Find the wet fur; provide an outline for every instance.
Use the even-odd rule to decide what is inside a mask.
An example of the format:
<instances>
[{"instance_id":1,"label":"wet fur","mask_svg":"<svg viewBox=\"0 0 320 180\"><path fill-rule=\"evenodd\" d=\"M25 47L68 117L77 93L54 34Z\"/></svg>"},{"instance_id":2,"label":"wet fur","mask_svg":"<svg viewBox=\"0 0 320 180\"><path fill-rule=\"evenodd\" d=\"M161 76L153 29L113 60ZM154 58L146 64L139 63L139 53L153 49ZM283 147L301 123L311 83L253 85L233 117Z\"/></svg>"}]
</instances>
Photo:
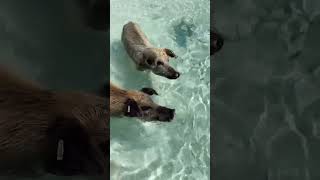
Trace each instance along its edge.
<instances>
[{"instance_id":1,"label":"wet fur","mask_svg":"<svg viewBox=\"0 0 320 180\"><path fill-rule=\"evenodd\" d=\"M129 101L130 102L136 103L135 108L139 108L138 105L142 105L144 104L152 106L151 102L145 100L147 96L147 95L139 91L129 90L125 90L120 88L116 86L110 82L110 115L113 116L123 116L127 107ZM139 111L141 110L137 109L135 110Z\"/></svg>"},{"instance_id":2,"label":"wet fur","mask_svg":"<svg viewBox=\"0 0 320 180\"><path fill-rule=\"evenodd\" d=\"M153 48L152 44L150 43L145 34L141 31L140 27L136 24L130 22L124 26L123 29L122 37L122 41L126 50L128 54L134 61L137 66L138 71L139 70L144 70L146 69L145 64L143 58L143 51L147 48Z\"/></svg>"},{"instance_id":3,"label":"wet fur","mask_svg":"<svg viewBox=\"0 0 320 180\"><path fill-rule=\"evenodd\" d=\"M50 173L62 175L96 175L105 173L109 159L106 154L102 152L104 148L109 147L108 116L106 110L107 106L107 102L105 98L83 93L65 92L55 92L42 88L34 83L24 80L4 69L0 67L0 175L13 174L16 176L40 176L46 173ZM57 141L61 138L66 140L64 164L59 164L56 160Z\"/></svg>"},{"instance_id":4,"label":"wet fur","mask_svg":"<svg viewBox=\"0 0 320 180\"><path fill-rule=\"evenodd\" d=\"M136 65L137 69L141 71L146 70L152 70L156 74L161 75L159 76L164 76L170 79L174 79L178 78L180 74L168 64L169 62L169 57L177 57L170 49L164 48L157 48L153 46L150 42L147 37L141 29L139 25L133 22L129 22L124 25L122 33L122 42L129 56L132 58ZM160 60L162 64L161 68L157 66L148 64L145 59L152 59L156 65L156 60ZM151 66L156 66L152 68Z\"/></svg>"},{"instance_id":5,"label":"wet fur","mask_svg":"<svg viewBox=\"0 0 320 180\"><path fill-rule=\"evenodd\" d=\"M118 87L111 83L110 84L110 116L119 116L136 117L141 120L148 121L164 121L168 122L172 120L174 116L174 109L167 108L159 105L154 102L150 96L159 94L152 88L143 88L139 91L135 90L125 90Z\"/></svg>"},{"instance_id":6,"label":"wet fur","mask_svg":"<svg viewBox=\"0 0 320 180\"><path fill-rule=\"evenodd\" d=\"M120 116L124 115L124 111L126 108L128 100L130 101L131 100L137 102L137 104L142 103L143 101L143 95L141 92L130 90L125 90L118 87L111 83L110 84L110 115L113 116Z\"/></svg>"}]
</instances>

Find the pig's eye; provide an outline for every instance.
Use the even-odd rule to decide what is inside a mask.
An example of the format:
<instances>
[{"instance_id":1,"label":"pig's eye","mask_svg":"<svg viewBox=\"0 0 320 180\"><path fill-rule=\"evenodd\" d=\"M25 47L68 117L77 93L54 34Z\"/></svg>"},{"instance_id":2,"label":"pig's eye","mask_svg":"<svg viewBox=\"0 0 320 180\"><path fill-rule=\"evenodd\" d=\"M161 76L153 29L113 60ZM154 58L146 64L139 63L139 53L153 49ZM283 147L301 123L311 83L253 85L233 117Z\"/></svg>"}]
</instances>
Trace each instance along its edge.
<instances>
[{"instance_id":1,"label":"pig's eye","mask_svg":"<svg viewBox=\"0 0 320 180\"><path fill-rule=\"evenodd\" d=\"M151 107L149 106L143 106L140 108L144 111L151 109Z\"/></svg>"},{"instance_id":2,"label":"pig's eye","mask_svg":"<svg viewBox=\"0 0 320 180\"><path fill-rule=\"evenodd\" d=\"M153 63L152 59L147 59L147 63L148 65L152 65Z\"/></svg>"},{"instance_id":3,"label":"pig's eye","mask_svg":"<svg viewBox=\"0 0 320 180\"><path fill-rule=\"evenodd\" d=\"M164 65L164 63L160 61L158 61L157 64L158 66L163 65Z\"/></svg>"}]
</instances>

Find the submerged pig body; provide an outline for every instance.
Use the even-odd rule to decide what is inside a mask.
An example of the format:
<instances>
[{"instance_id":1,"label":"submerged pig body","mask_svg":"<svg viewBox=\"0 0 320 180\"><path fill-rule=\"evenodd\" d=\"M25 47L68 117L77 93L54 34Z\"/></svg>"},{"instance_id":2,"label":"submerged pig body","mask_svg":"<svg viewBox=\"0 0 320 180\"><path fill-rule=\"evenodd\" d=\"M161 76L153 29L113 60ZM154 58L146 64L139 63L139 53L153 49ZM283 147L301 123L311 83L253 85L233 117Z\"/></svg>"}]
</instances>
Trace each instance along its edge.
<instances>
[{"instance_id":1,"label":"submerged pig body","mask_svg":"<svg viewBox=\"0 0 320 180\"><path fill-rule=\"evenodd\" d=\"M128 54L136 64L138 70L149 70L158 75L163 76L169 79L176 79L180 76L179 72L169 65L169 58L175 58L176 56L171 49L163 48L157 48L152 45L137 23L130 22L123 26L122 37L122 41L125 48Z\"/></svg>"}]
</instances>

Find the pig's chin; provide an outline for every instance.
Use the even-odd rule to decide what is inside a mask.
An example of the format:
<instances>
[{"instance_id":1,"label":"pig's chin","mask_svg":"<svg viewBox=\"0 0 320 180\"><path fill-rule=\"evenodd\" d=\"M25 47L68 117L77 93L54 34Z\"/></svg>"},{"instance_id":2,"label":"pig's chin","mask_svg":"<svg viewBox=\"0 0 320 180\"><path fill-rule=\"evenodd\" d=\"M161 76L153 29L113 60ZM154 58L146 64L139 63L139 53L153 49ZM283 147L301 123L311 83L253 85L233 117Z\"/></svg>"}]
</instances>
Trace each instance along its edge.
<instances>
[{"instance_id":1,"label":"pig's chin","mask_svg":"<svg viewBox=\"0 0 320 180\"><path fill-rule=\"evenodd\" d=\"M142 116L138 117L139 119L146 122L150 122L159 121L158 117L153 117L146 113L143 113Z\"/></svg>"},{"instance_id":2,"label":"pig's chin","mask_svg":"<svg viewBox=\"0 0 320 180\"><path fill-rule=\"evenodd\" d=\"M154 117L144 116L146 117L141 117L141 120L147 122L169 122L173 120L172 118L168 118L157 116L158 117Z\"/></svg>"}]
</instances>

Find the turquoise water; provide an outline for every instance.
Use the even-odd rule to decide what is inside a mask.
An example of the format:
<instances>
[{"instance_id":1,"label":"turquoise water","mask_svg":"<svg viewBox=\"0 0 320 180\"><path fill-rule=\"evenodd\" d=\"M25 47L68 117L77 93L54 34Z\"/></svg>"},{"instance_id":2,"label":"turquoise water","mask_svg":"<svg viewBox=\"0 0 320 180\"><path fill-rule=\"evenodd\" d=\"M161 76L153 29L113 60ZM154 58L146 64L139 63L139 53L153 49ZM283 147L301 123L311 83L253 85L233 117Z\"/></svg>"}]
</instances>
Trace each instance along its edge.
<instances>
[{"instance_id":1,"label":"turquoise water","mask_svg":"<svg viewBox=\"0 0 320 180\"><path fill-rule=\"evenodd\" d=\"M148 123L139 121L135 119L115 118L111 119L111 145L110 149L111 159L111 180L169 180L190 179L205 180L209 179L210 159L210 133L209 129L210 125L210 65L209 48L210 4L209 0L167 0L159 1L137 0L111 0L110 46L111 58L111 80L116 84L128 89L140 89L147 86L152 87L158 91L159 95L154 100L158 103L176 109L176 119L169 123ZM123 25L129 21L133 21L139 24L148 37L155 46L171 48L180 58L169 62L183 75L177 80L171 80L146 72L140 72L136 70L134 65L127 55L120 41Z\"/></svg>"}]
</instances>

